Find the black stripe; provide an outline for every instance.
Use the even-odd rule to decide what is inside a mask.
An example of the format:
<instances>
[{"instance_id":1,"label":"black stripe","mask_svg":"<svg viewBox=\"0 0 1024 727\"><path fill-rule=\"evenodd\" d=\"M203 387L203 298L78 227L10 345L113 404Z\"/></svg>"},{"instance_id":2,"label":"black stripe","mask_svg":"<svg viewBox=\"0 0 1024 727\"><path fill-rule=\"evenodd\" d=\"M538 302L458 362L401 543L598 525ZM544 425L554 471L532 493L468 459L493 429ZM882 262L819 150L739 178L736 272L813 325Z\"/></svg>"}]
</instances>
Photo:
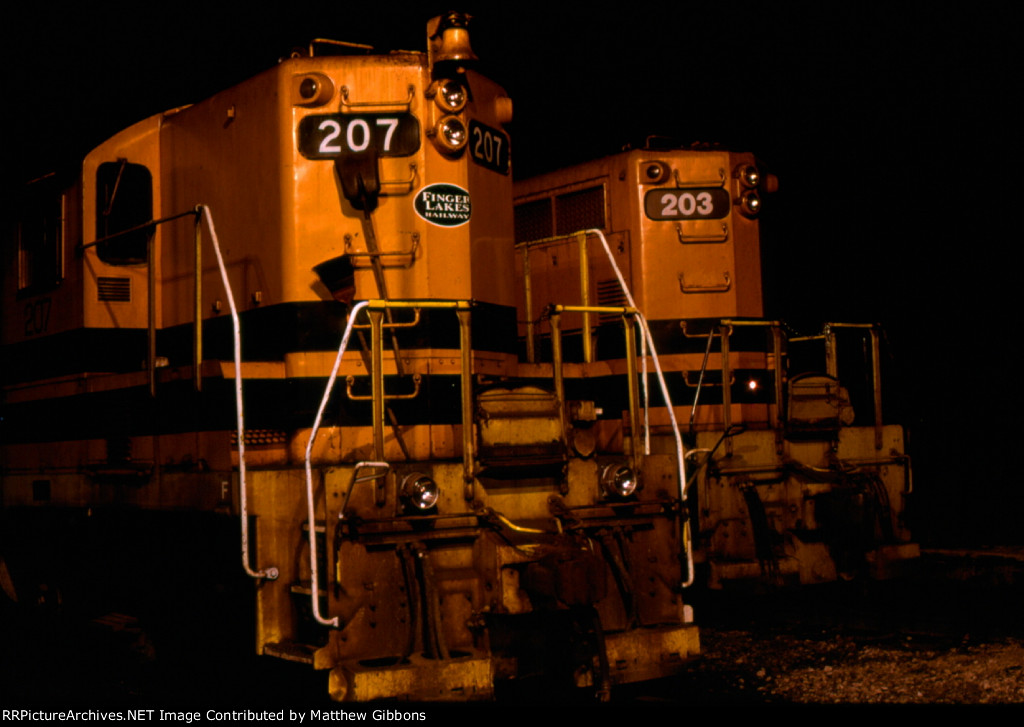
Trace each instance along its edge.
<instances>
[{"instance_id":1,"label":"black stripe","mask_svg":"<svg viewBox=\"0 0 1024 727\"><path fill-rule=\"evenodd\" d=\"M144 368L147 349L147 335L144 329L89 329L65 332L6 346L0 351L4 364L1 376L5 385L87 372L131 372ZM337 350L347 320L347 307L339 301L317 301L274 305L245 312L240 315L244 361L278 361L291 352ZM479 302L471 309L471 332L474 350L515 354L515 310L509 307ZM451 310L423 310L420 325L413 329L401 329L398 334L400 347L405 350L420 348L459 349L458 319ZM157 334L157 356L166 357L171 366L189 365L192 360L193 325L187 324L160 330ZM233 360L231 316L223 315L203 322L203 348L205 360ZM397 321L412 312L396 313Z\"/></svg>"},{"instance_id":2,"label":"black stripe","mask_svg":"<svg viewBox=\"0 0 1024 727\"><path fill-rule=\"evenodd\" d=\"M234 380L204 379L202 392L195 392L190 381L176 381L159 384L156 398L151 398L145 386L9 404L4 407L0 435L5 443L57 441L181 433L185 432L235 430ZM247 379L243 384L246 430L264 429L289 432L312 426L326 384L327 378L295 378L291 379ZM405 425L430 423L453 424L461 422L460 381L457 375L422 376L419 395L414 399L389 401L399 423ZM371 426L371 403L367 401L348 401L343 380L337 383L321 426ZM386 391L400 394L413 391L412 377L386 377ZM369 381L357 380L354 393L368 393Z\"/></svg>"},{"instance_id":3,"label":"black stripe","mask_svg":"<svg viewBox=\"0 0 1024 727\"><path fill-rule=\"evenodd\" d=\"M95 439L205 431L225 431L235 429L234 382L228 379L205 378L202 392L195 392L190 381L176 381L159 384L155 400L143 386L5 405L0 430L4 442L15 443ZM289 432L311 426L323 394L327 378L247 379L244 383L246 428ZM460 379L458 375L423 375L417 398L388 402L400 425L461 423ZM628 393L622 375L583 379L565 379L566 395L569 400L594 400L604 411L602 418L617 419L628 406ZM372 426L370 401L348 401L344 381L338 381L321 426ZM738 370L731 390L734 403L769 403L774 396L770 372ZM685 384L681 372L667 372L666 382L675 407L692 406L695 389ZM388 393L402 394L413 391L412 377L388 377L384 380ZM721 405L721 387L706 385L699 396L701 405ZM655 375L648 377L651 407L665 404ZM762 387L753 395L744 386L751 375L759 375ZM354 394L369 394L368 376L355 381ZM550 389L550 381L518 381L514 384L530 383ZM718 372L707 372L707 379L713 381Z\"/></svg>"},{"instance_id":4,"label":"black stripe","mask_svg":"<svg viewBox=\"0 0 1024 727\"><path fill-rule=\"evenodd\" d=\"M617 419L628 407L628 393L624 376L606 376L584 379L567 378L565 382L566 398L570 400L591 400L604 410L600 418ZM739 369L734 371L734 381L730 389L733 404L765 404L774 403L774 376L771 371ZM683 372L669 371L665 373L665 382L674 407L689 407L693 405L696 388L686 384ZM723 400L721 385L721 370L706 372L703 386L700 391L699 405L721 405ZM651 407L663 407L665 403L657 376L653 373L648 374L648 391ZM746 388L750 378L756 378L760 385L755 393ZM691 373L692 378L696 382L696 373Z\"/></svg>"},{"instance_id":5,"label":"black stripe","mask_svg":"<svg viewBox=\"0 0 1024 727\"><path fill-rule=\"evenodd\" d=\"M686 336L679 320L647 321L658 355L683 354L703 354L707 348L707 331L719 327L720 319L687 319ZM596 325L592 333L596 360L614 360L624 358L625 348L621 321ZM771 352L773 344L769 327L753 326L736 326L729 339L730 350L734 352ZM567 362L582 362L582 334L578 331L563 334L563 357ZM540 360L551 361L551 336L546 334L537 338L536 344ZM722 340L717 335L712 340L711 353L720 353ZM525 341L520 341L519 354L525 358ZM639 352L640 333L637 326L635 335Z\"/></svg>"}]
</instances>

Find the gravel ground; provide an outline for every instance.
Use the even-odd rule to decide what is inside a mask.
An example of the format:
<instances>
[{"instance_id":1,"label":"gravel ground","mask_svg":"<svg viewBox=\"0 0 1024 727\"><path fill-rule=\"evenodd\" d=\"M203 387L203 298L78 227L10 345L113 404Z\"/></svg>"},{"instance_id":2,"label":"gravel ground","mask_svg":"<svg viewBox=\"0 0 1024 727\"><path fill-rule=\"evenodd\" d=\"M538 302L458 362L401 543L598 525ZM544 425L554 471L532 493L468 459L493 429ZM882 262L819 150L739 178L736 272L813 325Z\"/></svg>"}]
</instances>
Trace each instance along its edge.
<instances>
[{"instance_id":1,"label":"gravel ground","mask_svg":"<svg viewBox=\"0 0 1024 727\"><path fill-rule=\"evenodd\" d=\"M1024 583L1018 578L950 580L948 564L940 562L935 572L921 571L918 577L895 583L860 585L850 583L757 597L713 598L697 606L702 655L686 676L697 685L688 698L725 703L737 700L764 703L809 704L1024 704Z\"/></svg>"},{"instance_id":2,"label":"gravel ground","mask_svg":"<svg viewBox=\"0 0 1024 727\"><path fill-rule=\"evenodd\" d=\"M680 677L614 689L612 700L626 710L662 703L670 713L681 705L1009 705L1024 706L1024 584L1003 582L977 587L951 586L948 581L924 580L866 588L851 583L752 596L705 594L695 604L702 653ZM256 659L230 661L217 655L238 652L209 634L202 657L187 650L163 665L151 663L131 628L111 634L0 619L13 628L0 628L0 703L15 699L47 704L80 701L93 704L175 702L185 697L194 706L234 695L255 703L254 693L269 700L320 706L326 702L326 690L307 673L293 674L284 665ZM490 706L483 711L526 708L528 700ZM562 703L575 709L587 701L580 693Z\"/></svg>"},{"instance_id":3,"label":"gravel ground","mask_svg":"<svg viewBox=\"0 0 1024 727\"><path fill-rule=\"evenodd\" d=\"M918 642L910 635L872 644L853 637L823 633L814 638L783 634L755 634L748 631L704 629L702 633L703 658L695 667L693 676L718 682L721 693L746 701L811 704L1024 704L1024 641L1012 638L976 644L966 641L950 647Z\"/></svg>"}]
</instances>

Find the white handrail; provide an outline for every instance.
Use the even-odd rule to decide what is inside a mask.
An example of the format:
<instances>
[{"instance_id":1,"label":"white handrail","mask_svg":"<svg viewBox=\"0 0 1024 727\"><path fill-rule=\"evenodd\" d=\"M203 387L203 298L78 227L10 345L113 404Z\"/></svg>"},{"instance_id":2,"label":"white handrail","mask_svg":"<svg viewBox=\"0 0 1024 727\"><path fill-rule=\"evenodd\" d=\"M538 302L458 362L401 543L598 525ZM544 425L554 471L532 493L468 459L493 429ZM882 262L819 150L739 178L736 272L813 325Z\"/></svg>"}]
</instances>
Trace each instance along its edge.
<instances>
[{"instance_id":1,"label":"white handrail","mask_svg":"<svg viewBox=\"0 0 1024 727\"><path fill-rule=\"evenodd\" d=\"M368 305L368 301L362 301L351 309L345 331L310 434L305 453L305 464L308 528L310 556L312 612L315 619L320 625L338 627L340 618L325 619L320 613L318 573L314 501L311 460L314 442L326 407L332 391L343 356L348 344L357 314Z\"/></svg>"},{"instance_id":2,"label":"white handrail","mask_svg":"<svg viewBox=\"0 0 1024 727\"><path fill-rule=\"evenodd\" d=\"M240 324L232 290L229 280L209 207L205 205L198 205L209 229L221 276L226 292L233 324L236 409L239 461L241 536L242 562L245 572L252 578L278 579L279 571L275 566L257 572L250 567L247 498L247 490L244 441L244 418L242 389L241 344Z\"/></svg>"},{"instance_id":3,"label":"white handrail","mask_svg":"<svg viewBox=\"0 0 1024 727\"><path fill-rule=\"evenodd\" d=\"M644 315L638 309L621 272L615 260L606 238L601 230L595 228L586 230L587 234L593 234L599 238L630 307L638 310L637 316L640 322L644 337L650 347L652 359L654 363L662 393L670 419L676 445L676 455L679 472L679 493L681 502L686 502L687 497L686 486L686 472L681 435L655 346ZM688 579L681 585L686 588L694 582L694 572L689 529L684 527L684 536L688 567Z\"/></svg>"}]
</instances>

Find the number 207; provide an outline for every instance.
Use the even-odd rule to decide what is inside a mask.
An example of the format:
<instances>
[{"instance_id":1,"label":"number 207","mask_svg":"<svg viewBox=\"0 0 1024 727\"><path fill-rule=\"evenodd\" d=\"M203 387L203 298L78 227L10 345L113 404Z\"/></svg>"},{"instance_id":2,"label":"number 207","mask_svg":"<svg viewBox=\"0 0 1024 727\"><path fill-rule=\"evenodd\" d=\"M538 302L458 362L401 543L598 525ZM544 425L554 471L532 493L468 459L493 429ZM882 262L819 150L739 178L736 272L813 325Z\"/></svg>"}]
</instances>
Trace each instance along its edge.
<instances>
[{"instance_id":1,"label":"number 207","mask_svg":"<svg viewBox=\"0 0 1024 727\"><path fill-rule=\"evenodd\" d=\"M365 151L373 140L373 135L367 121L360 118L355 118L348 123L344 130L344 141L349 151L358 152ZM343 134L342 126L337 120L329 119L322 122L319 126L319 130L328 132L320 144L318 150L320 154L337 154L344 150L338 142ZM376 127L386 127L381 151L386 152L391 151L392 140L399 123L398 118L379 118L375 120Z\"/></svg>"},{"instance_id":2,"label":"number 207","mask_svg":"<svg viewBox=\"0 0 1024 727\"><path fill-rule=\"evenodd\" d=\"M471 132L475 138L475 142L472 150L474 157L489 164L501 166L502 164L501 156L502 152L502 138L488 131L482 131L480 127L474 127Z\"/></svg>"}]
</instances>

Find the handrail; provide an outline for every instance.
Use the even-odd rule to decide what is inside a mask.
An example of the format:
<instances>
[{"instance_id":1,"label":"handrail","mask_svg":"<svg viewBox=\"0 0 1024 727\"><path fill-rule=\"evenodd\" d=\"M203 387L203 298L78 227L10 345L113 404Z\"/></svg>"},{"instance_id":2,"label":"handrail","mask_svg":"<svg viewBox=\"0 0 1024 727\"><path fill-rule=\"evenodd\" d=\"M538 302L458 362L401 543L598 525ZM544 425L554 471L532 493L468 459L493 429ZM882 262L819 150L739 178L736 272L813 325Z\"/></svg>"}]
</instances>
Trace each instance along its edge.
<instances>
[{"instance_id":1,"label":"handrail","mask_svg":"<svg viewBox=\"0 0 1024 727\"><path fill-rule=\"evenodd\" d=\"M703 187L725 187L726 179L725 171L720 168L718 178L716 179L703 179L683 180L678 169L674 169L674 177L677 189L683 189Z\"/></svg>"},{"instance_id":2,"label":"handrail","mask_svg":"<svg viewBox=\"0 0 1024 727\"><path fill-rule=\"evenodd\" d=\"M709 359L711 347L715 333L713 328L709 330L707 343L694 396L694 401L692 406L689 424L689 430L692 435L693 431L700 393L702 389L703 382Z\"/></svg>"},{"instance_id":3,"label":"handrail","mask_svg":"<svg viewBox=\"0 0 1024 727\"><path fill-rule=\"evenodd\" d=\"M709 328L707 343L697 383L692 385L688 371L683 379L688 386L696 386L689 424L689 430L693 431L700 393L704 385L715 385L704 383L704 376L707 369L713 338L718 335L721 339L722 381L720 385L723 389L723 408L728 400L731 404L731 398L726 391L734 381L728 356L730 351L729 340L735 327L766 327L771 329L772 337L772 370L776 406L775 411L776 429L781 426L783 399L781 352L782 344L781 322L775 320L759 319L719 319L718 326ZM728 429L731 422L730 414L727 410L724 414L724 428ZM684 320L684 335L688 335L685 330Z\"/></svg>"},{"instance_id":4,"label":"handrail","mask_svg":"<svg viewBox=\"0 0 1024 727\"><path fill-rule=\"evenodd\" d=\"M249 566L249 546L244 431L244 418L242 388L241 341L240 324L232 290L209 207L205 205L199 205L196 209L197 214L201 213L209 229L221 276L225 289L230 309L233 325L236 408L236 413L238 436L240 494L241 543L243 567L248 576L255 579L263 578L274 581L280 574L275 566L257 572Z\"/></svg>"},{"instance_id":5,"label":"handrail","mask_svg":"<svg viewBox=\"0 0 1024 727\"><path fill-rule=\"evenodd\" d=\"M375 458L383 459L384 424L383 367L383 320L381 316L387 311L398 309L453 309L459 319L460 341L461 415L463 430L463 475L466 486L466 499L471 501L475 450L472 429L473 421L472 400L470 312L473 302L466 300L367 300L371 326L371 370L373 397L373 435Z\"/></svg>"},{"instance_id":6,"label":"handrail","mask_svg":"<svg viewBox=\"0 0 1024 727\"><path fill-rule=\"evenodd\" d=\"M687 500L686 481L686 471L681 434L652 336L644 316L638 309L621 271L615 260L606 237L601 229L591 228L567 235L517 243L515 247L524 249L524 254L528 254L529 248L552 240L565 239L581 235L594 235L600 240L605 253L631 309L636 310L636 317L643 333L641 337L641 357L645 390L645 422L647 417L646 396L647 372L646 368L647 356L646 348L649 346L659 382L670 420L676 445L676 457L679 474L679 495L682 502ZM687 534L684 538L688 567L688 577L681 587L686 587L692 584L694 580L692 549L688 529L684 529ZM532 325L527 321L527 345L528 357L533 352ZM528 266L526 266L527 314L529 319L532 308L530 297ZM559 367L553 364L558 388ZM571 311L573 306L559 306L564 311ZM589 335L589 329L584 333L584 341ZM599 309L588 305L591 312ZM611 308L610 311L621 311L621 308Z\"/></svg>"},{"instance_id":7,"label":"handrail","mask_svg":"<svg viewBox=\"0 0 1024 727\"><path fill-rule=\"evenodd\" d=\"M570 233L515 243L515 247L523 252L524 273L523 278L524 289L527 360L531 363L536 363L535 328L533 317L533 309L531 275L529 256L531 249L553 243L574 241L578 244L579 264L579 287L580 305L585 308L591 305L590 294L590 270L587 237L594 234L594 230L581 230ZM584 363L594 362L594 348L590 320L591 313L589 309L582 312L581 331Z\"/></svg>"},{"instance_id":8,"label":"handrail","mask_svg":"<svg viewBox=\"0 0 1024 727\"><path fill-rule=\"evenodd\" d=\"M727 432L731 429L732 407L732 377L730 357L730 337L731 329L729 325L723 322L721 326L721 333L720 350L722 366L722 415L723 428ZM726 456L733 456L733 442L731 436L725 441Z\"/></svg>"},{"instance_id":9,"label":"handrail","mask_svg":"<svg viewBox=\"0 0 1024 727\"><path fill-rule=\"evenodd\" d=\"M345 518L345 512L349 500L354 490L355 485L361 482L372 481L376 481L386 476L390 472L391 468L390 463L382 461L361 461L353 464L352 477L349 487L339 508L338 520L342 522ZM385 470L383 472L370 474L360 477L358 473L363 469Z\"/></svg>"},{"instance_id":10,"label":"handrail","mask_svg":"<svg viewBox=\"0 0 1024 727\"><path fill-rule=\"evenodd\" d=\"M871 342L872 390L874 439L876 449L883 449L883 424L881 386L880 340L880 325L872 323L853 323L829 322L824 325L821 333L813 335L794 337L787 339L792 343L798 342L823 341L825 347L826 373L838 380L838 352L834 331L838 329L856 329L869 331Z\"/></svg>"},{"instance_id":11,"label":"handrail","mask_svg":"<svg viewBox=\"0 0 1024 727\"><path fill-rule=\"evenodd\" d=\"M366 258L370 260L397 257L407 257L408 261L403 264L392 264L387 266L391 268L409 269L415 261L416 254L418 250L420 242L420 238L419 233L414 232L411 236L412 242L411 246L408 250L390 251L355 251L351 249L353 237L349 234L344 235L344 239L346 250L346 255L351 258Z\"/></svg>"},{"instance_id":12,"label":"handrail","mask_svg":"<svg viewBox=\"0 0 1024 727\"><path fill-rule=\"evenodd\" d=\"M305 455L305 464L308 532L310 555L312 612L315 620L322 625L338 627L340 621L338 617L326 619L321 615L319 599L319 581L316 539L314 497L313 493L311 460L313 447L317 433L340 367L341 362L349 341L355 319L359 312L370 304L366 300L355 305L350 311L346 327L308 440Z\"/></svg>"},{"instance_id":13,"label":"handrail","mask_svg":"<svg viewBox=\"0 0 1024 727\"><path fill-rule=\"evenodd\" d=\"M722 319L721 324L728 327L730 331L735 327L767 327L771 329L772 339L773 374L776 406L775 422L777 431L782 427L784 400L783 387L782 354L782 324L779 320Z\"/></svg>"},{"instance_id":14,"label":"handrail","mask_svg":"<svg viewBox=\"0 0 1024 727\"><path fill-rule=\"evenodd\" d=\"M684 273L679 273L677 277L679 285L680 291L685 294L718 293L728 292L731 288L732 282L728 271L724 271L722 277L724 282L720 284L698 285L700 284L686 285L684 278Z\"/></svg>"},{"instance_id":15,"label":"handrail","mask_svg":"<svg viewBox=\"0 0 1024 727\"><path fill-rule=\"evenodd\" d=\"M536 363L535 325L533 318L532 288L529 255L531 248L537 247L555 242L575 240L578 246L580 301L582 321L581 326L581 335L584 363L593 363L595 356L591 326L590 279L590 268L587 244L588 236L594 234L596 230L581 230L567 234L519 242L514 246L523 251L523 275L525 308L526 344L527 362ZM649 399L647 368L647 337L641 337L641 356L644 424L644 452L650 453L650 439L649 408L646 404ZM611 266L616 267L613 260Z\"/></svg>"},{"instance_id":16,"label":"handrail","mask_svg":"<svg viewBox=\"0 0 1024 727\"><path fill-rule=\"evenodd\" d=\"M718 235L688 235L683 231L682 222L676 222L675 227L678 240L681 244L720 243L728 241L729 227L724 223L721 224L722 234ZM695 222L700 220L692 220L689 222Z\"/></svg>"},{"instance_id":17,"label":"handrail","mask_svg":"<svg viewBox=\"0 0 1024 727\"><path fill-rule=\"evenodd\" d=\"M358 314L365 308L369 311L371 327L371 370L373 397L373 439L375 460L357 463L353 472L353 480L345 499L346 503L356 482L379 478L384 475L374 475L359 479L355 472L362 467L390 468L383 455L384 406L383 383L383 341L382 328L384 311L391 309L418 309L426 308L455 310L460 322L461 378L463 441L463 464L467 501L473 498L473 463L475 459L472 429L472 411L471 346L469 326L470 301L459 300L453 301L424 300L419 301L370 300L359 302L351 309L343 336L307 443L305 455L305 471L311 582L311 602L313 618L321 625L336 627L341 623L339 617L325 618L320 611L314 498L312 476L312 452L316 437Z\"/></svg>"},{"instance_id":18,"label":"handrail","mask_svg":"<svg viewBox=\"0 0 1024 727\"><path fill-rule=\"evenodd\" d=\"M563 313L620 314L623 320L625 344L626 348L625 357L627 368L629 417L630 421L630 433L633 440L632 449L633 465L635 469L640 469L640 437L639 404L636 345L631 319L640 317L636 308L628 307L553 305L548 308L551 322L553 359L552 366L556 397L564 410L565 402L561 324L560 320ZM562 420L562 435L563 443L567 443L568 439L563 415Z\"/></svg>"},{"instance_id":19,"label":"handrail","mask_svg":"<svg viewBox=\"0 0 1024 727\"><path fill-rule=\"evenodd\" d=\"M874 416L875 448L880 450L883 444L882 439L883 420L882 413L881 383L880 342L879 326L875 324L860 324L832 322L825 325L824 334L826 338L827 356L833 368L838 372L838 355L832 330L840 328L869 330L871 339L872 385ZM830 375L837 375L830 370Z\"/></svg>"},{"instance_id":20,"label":"handrail","mask_svg":"<svg viewBox=\"0 0 1024 727\"><path fill-rule=\"evenodd\" d=\"M193 385L196 392L200 392L202 388L202 376L201 372L202 354L202 251L201 221L197 208L195 217L194 232L193 309L194 320L193 333Z\"/></svg>"},{"instance_id":21,"label":"handrail","mask_svg":"<svg viewBox=\"0 0 1024 727\"><path fill-rule=\"evenodd\" d=\"M196 391L201 390L201 377L199 373L199 365L201 361L201 328L200 309L201 301L200 282L201 240L200 229L203 205L198 205L195 209L146 222L115 233L98 238L88 243L81 243L76 246L76 252L80 255L83 251L112 240L142 231L149 231L146 254L147 274L147 343L146 362L149 391L151 397L156 397L156 302L155 241L154 235L155 229L159 225L189 216L194 217L195 231L195 325L196 329L193 361L194 367L193 378Z\"/></svg>"},{"instance_id":22,"label":"handrail","mask_svg":"<svg viewBox=\"0 0 1024 727\"><path fill-rule=\"evenodd\" d=\"M412 379L414 387L412 393L398 394L384 394L384 400L409 400L417 398L419 396L422 380L422 374L413 374ZM356 381L355 376L350 375L346 377L346 396L351 401L369 401L373 399L373 395L357 394L353 393L353 389Z\"/></svg>"},{"instance_id":23,"label":"handrail","mask_svg":"<svg viewBox=\"0 0 1024 727\"><path fill-rule=\"evenodd\" d=\"M395 108L403 108L409 110L415 97L415 86L410 83L407 87L407 96L405 100L382 101L358 102L353 102L349 101L349 96L350 90L347 85L340 88L340 108L343 113L359 110L366 113L370 109L377 109L381 110Z\"/></svg>"},{"instance_id":24,"label":"handrail","mask_svg":"<svg viewBox=\"0 0 1024 727\"><path fill-rule=\"evenodd\" d=\"M686 482L686 472L682 440L677 420L651 333L643 314L638 311L637 318L649 346L663 396L672 426L676 447L677 465L679 469L680 499L683 503L687 501ZM587 230L599 238L622 289L631 307L636 308L635 301L614 258L606 237L600 229ZM686 587L692 584L694 580L692 549L692 545L689 539L689 530L685 529L687 534L684 539L687 556L688 576L682 587ZM646 351L642 359L646 362Z\"/></svg>"},{"instance_id":25,"label":"handrail","mask_svg":"<svg viewBox=\"0 0 1024 727\"><path fill-rule=\"evenodd\" d=\"M78 253L113 239L146 229L153 230L156 226L191 215L195 220L194 249L195 260L194 283L194 325L193 378L196 389L201 390L202 323L201 314L201 222L205 221L209 230L221 277L228 300L233 325L237 435L239 456L239 474L242 566L250 578L274 580L280 576L276 566L254 571L250 565L248 520L244 414L242 389L241 348L240 321L209 206L200 203L192 210L153 220L78 246ZM147 241L147 288L148 292L147 311L147 366L150 394L154 397L156 392L155 367L156 311L155 243L152 233Z\"/></svg>"}]
</instances>

